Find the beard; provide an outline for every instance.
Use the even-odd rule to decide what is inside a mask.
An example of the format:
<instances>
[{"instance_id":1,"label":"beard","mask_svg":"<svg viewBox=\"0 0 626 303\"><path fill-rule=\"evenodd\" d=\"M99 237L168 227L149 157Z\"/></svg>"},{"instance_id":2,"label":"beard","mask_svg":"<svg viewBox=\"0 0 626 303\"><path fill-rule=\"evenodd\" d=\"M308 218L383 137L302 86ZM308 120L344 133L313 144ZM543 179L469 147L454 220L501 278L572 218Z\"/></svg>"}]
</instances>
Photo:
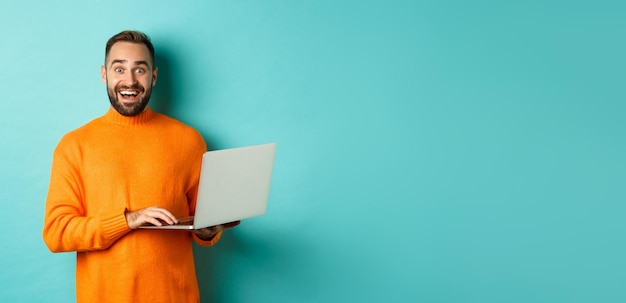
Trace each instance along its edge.
<instances>
[{"instance_id":1,"label":"beard","mask_svg":"<svg viewBox=\"0 0 626 303\"><path fill-rule=\"evenodd\" d=\"M145 88L138 84L130 86L118 84L112 90L108 85L108 79L107 81L107 91L110 102L113 108L119 113L125 116L135 116L143 112L147 106L149 102L151 95L151 87L146 90ZM119 98L118 91L125 89L137 90L144 94L137 102L131 104L127 104L120 101Z\"/></svg>"}]
</instances>

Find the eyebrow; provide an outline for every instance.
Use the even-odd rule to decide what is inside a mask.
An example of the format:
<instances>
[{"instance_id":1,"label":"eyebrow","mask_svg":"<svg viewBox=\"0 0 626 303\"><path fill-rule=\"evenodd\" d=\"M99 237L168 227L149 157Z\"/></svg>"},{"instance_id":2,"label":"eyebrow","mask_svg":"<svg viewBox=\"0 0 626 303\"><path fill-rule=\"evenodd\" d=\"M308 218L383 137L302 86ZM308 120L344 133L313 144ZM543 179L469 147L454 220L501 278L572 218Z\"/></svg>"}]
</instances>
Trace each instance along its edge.
<instances>
[{"instance_id":1,"label":"eyebrow","mask_svg":"<svg viewBox=\"0 0 626 303\"><path fill-rule=\"evenodd\" d=\"M111 66L117 63L124 64L125 64L129 61L127 60L120 59L116 59L111 62ZM134 61L134 64L137 65L145 65L146 67L150 67L149 66L148 62L143 60L138 60L140 61Z\"/></svg>"}]
</instances>

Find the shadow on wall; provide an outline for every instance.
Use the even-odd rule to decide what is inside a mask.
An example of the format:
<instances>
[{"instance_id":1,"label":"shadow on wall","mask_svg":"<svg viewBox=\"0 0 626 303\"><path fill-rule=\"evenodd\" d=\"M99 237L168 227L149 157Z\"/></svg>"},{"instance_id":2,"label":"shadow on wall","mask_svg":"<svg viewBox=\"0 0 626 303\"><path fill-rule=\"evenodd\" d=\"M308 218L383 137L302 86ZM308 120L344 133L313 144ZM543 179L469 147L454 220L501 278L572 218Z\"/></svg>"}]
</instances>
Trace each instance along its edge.
<instances>
[{"instance_id":1,"label":"shadow on wall","mask_svg":"<svg viewBox=\"0 0 626 303\"><path fill-rule=\"evenodd\" d=\"M309 298L315 293L316 277L302 278L303 273L299 271L303 263L309 264L316 262L315 251L306 241L285 241L285 239L298 239L299 237L287 230L269 232L267 223L263 223L263 227L255 228L256 221L244 221L236 228L226 231L219 242L214 247L200 247L194 243L194 255L198 280L202 302L231 302L233 297L244 297L252 291L261 286L275 293L274 298L292 298L304 295ZM178 52L171 50L176 48L159 45L155 57L156 64L159 70L157 82L150 101L150 107L154 110L187 123L183 117L177 117L179 113L184 113L188 104L178 93L190 89L207 89L184 87L184 61ZM211 140L201 127L190 125L201 132L209 148L218 146L216 140Z\"/></svg>"},{"instance_id":2,"label":"shadow on wall","mask_svg":"<svg viewBox=\"0 0 626 303\"><path fill-rule=\"evenodd\" d=\"M160 44L155 52L155 63L158 69L158 77L150 101L150 107L155 111L179 120L195 128L201 133L209 149L214 149L217 144L207 132L201 127L191 124L182 117L186 111L194 111L193 105L186 107L189 105L184 96L181 98L181 92L193 89L208 89L205 87L200 88L182 87L185 85L183 81L185 73L184 68L184 61L180 59L180 55L176 51L172 51L175 47L164 46Z\"/></svg>"},{"instance_id":3,"label":"shadow on wall","mask_svg":"<svg viewBox=\"0 0 626 303\"><path fill-rule=\"evenodd\" d=\"M170 56L164 55L160 53L155 53L155 63L158 69L157 83L153 89L153 91L150 102L150 107L157 112L162 113L167 115L171 115L171 105L176 103L174 92L178 84L174 81L174 77L172 77L173 71Z\"/></svg>"},{"instance_id":4,"label":"shadow on wall","mask_svg":"<svg viewBox=\"0 0 626 303\"><path fill-rule=\"evenodd\" d=\"M232 275L229 275L230 267L233 265L232 258L237 255L241 255L243 247L248 245L237 238L236 229L225 231L218 243L211 247L202 247L194 243L194 253L197 276L201 297L201 302L209 302L213 303L220 302L227 302L229 297L228 292L236 288L229 287L229 284L237 284L243 281L233 281Z\"/></svg>"},{"instance_id":5,"label":"shadow on wall","mask_svg":"<svg viewBox=\"0 0 626 303\"><path fill-rule=\"evenodd\" d=\"M315 249L305 241L286 241L286 239L296 239L294 232L262 229L261 225L244 221L238 227L224 232L220 241L211 247L204 247L194 244L195 262L202 303L210 303L230 302L237 301L250 302L267 300L278 302L283 302L287 299L302 298L302 301L310 301L320 290L316 288L320 285L319 276L315 273L304 274L301 268L315 267L320 266ZM268 290L264 293L259 293L259 288Z\"/></svg>"}]
</instances>

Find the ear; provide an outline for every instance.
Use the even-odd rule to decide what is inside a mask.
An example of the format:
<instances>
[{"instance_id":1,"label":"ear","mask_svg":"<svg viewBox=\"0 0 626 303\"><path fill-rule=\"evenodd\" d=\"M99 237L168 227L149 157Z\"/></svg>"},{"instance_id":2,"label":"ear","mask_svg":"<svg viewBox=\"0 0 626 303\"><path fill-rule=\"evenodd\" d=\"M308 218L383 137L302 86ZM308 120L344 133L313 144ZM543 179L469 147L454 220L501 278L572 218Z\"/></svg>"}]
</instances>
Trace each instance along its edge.
<instances>
[{"instance_id":1,"label":"ear","mask_svg":"<svg viewBox=\"0 0 626 303\"><path fill-rule=\"evenodd\" d=\"M158 72L158 68L156 67L153 68L152 83L153 88L156 85Z\"/></svg>"},{"instance_id":2,"label":"ear","mask_svg":"<svg viewBox=\"0 0 626 303\"><path fill-rule=\"evenodd\" d=\"M101 77L103 84L107 85L106 84L106 70L105 66L101 66Z\"/></svg>"}]
</instances>

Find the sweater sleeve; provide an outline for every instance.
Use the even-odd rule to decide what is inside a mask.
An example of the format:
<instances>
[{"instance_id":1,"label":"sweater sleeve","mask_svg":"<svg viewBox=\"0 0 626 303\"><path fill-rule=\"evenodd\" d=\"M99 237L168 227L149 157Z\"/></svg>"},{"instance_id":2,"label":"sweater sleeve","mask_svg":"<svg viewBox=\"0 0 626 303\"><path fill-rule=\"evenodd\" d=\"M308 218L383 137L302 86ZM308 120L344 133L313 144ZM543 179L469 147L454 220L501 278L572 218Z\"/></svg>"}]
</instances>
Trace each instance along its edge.
<instances>
[{"instance_id":1,"label":"sweater sleeve","mask_svg":"<svg viewBox=\"0 0 626 303\"><path fill-rule=\"evenodd\" d=\"M82 194L82 188L80 175L75 154L64 148L60 144L54 152L49 189L46 204L43 233L43 238L49 249L54 252L105 250L121 237L130 231L125 218L125 209L112 210L87 217L85 203Z\"/></svg>"},{"instance_id":2,"label":"sweater sleeve","mask_svg":"<svg viewBox=\"0 0 626 303\"><path fill-rule=\"evenodd\" d=\"M222 233L223 232L219 232L210 240L204 240L200 238L194 233L192 233L192 238L193 236L194 241L200 245L205 246L211 246L218 242L221 237Z\"/></svg>"}]
</instances>

